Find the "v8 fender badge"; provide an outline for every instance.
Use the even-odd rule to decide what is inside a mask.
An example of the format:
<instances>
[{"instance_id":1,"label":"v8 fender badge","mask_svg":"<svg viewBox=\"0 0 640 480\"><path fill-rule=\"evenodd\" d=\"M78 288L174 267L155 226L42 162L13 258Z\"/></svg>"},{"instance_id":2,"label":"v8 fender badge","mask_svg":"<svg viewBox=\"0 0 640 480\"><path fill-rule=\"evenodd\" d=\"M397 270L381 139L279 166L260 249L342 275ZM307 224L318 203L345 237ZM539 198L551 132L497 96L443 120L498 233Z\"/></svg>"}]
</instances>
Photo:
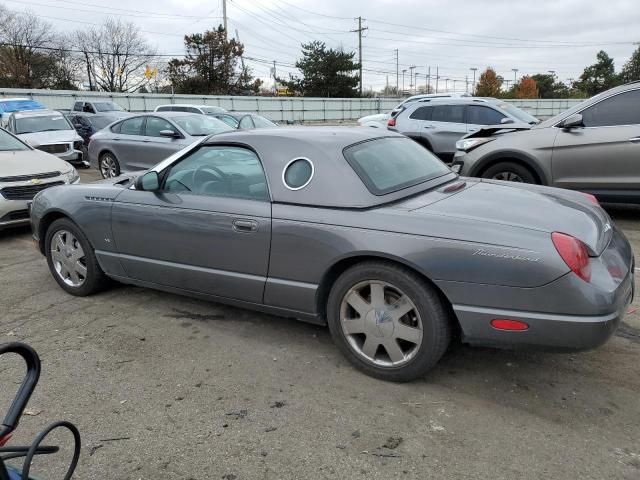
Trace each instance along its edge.
<instances>
[{"instance_id":1,"label":"v8 fender badge","mask_svg":"<svg viewBox=\"0 0 640 480\"><path fill-rule=\"evenodd\" d=\"M522 255L505 253L503 252L493 252L480 248L473 253L473 256L479 256L499 258L510 260L523 261L537 263L541 261L539 257L533 257Z\"/></svg>"}]
</instances>

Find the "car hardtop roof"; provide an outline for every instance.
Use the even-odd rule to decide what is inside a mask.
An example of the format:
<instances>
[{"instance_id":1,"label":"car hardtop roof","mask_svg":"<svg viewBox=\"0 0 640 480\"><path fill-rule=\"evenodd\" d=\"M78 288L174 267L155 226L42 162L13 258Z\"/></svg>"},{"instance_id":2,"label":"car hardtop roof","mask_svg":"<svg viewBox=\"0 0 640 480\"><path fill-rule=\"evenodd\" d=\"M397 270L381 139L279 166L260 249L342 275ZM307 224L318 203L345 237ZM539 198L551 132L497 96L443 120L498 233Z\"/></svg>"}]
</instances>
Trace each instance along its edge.
<instances>
[{"instance_id":1,"label":"car hardtop roof","mask_svg":"<svg viewBox=\"0 0 640 480\"><path fill-rule=\"evenodd\" d=\"M6 98L2 97L4 98L0 98L0 102L13 101L38 101L27 97L12 97Z\"/></svg>"},{"instance_id":2,"label":"car hardtop roof","mask_svg":"<svg viewBox=\"0 0 640 480\"><path fill-rule=\"evenodd\" d=\"M159 105L154 108L167 107L172 107L176 106L181 107L185 107L206 108L224 108L216 105L196 104L186 103L176 103L174 104L165 104Z\"/></svg>"},{"instance_id":3,"label":"car hardtop roof","mask_svg":"<svg viewBox=\"0 0 640 480\"><path fill-rule=\"evenodd\" d=\"M427 188L426 183L378 196L371 193L346 159L343 151L346 147L368 141L379 140L387 138L402 141L413 142L409 138L395 132L365 127L349 127L321 126L315 127L292 126L225 132L210 136L204 141L203 146L229 145L246 146L255 151L263 164L272 199L276 203L292 204L315 207L344 208L367 208L399 200ZM297 190L289 189L284 183L284 172L292 162L299 159L303 159L312 163L314 167L313 177L304 188ZM451 172L450 178L455 178L455 174Z\"/></svg>"},{"instance_id":4,"label":"car hardtop roof","mask_svg":"<svg viewBox=\"0 0 640 480\"><path fill-rule=\"evenodd\" d=\"M16 119L30 117L44 116L57 115L64 116L63 113L55 110L47 109L37 109L33 110L22 110L16 111L11 113L11 116L15 117Z\"/></svg>"},{"instance_id":5,"label":"car hardtop roof","mask_svg":"<svg viewBox=\"0 0 640 480\"><path fill-rule=\"evenodd\" d=\"M316 126L312 127L306 126L289 126L273 128L251 129L239 131L235 130L212 135L205 143L215 143L224 142L227 137L237 141L244 137L250 143L255 140L272 138L283 139L289 139L300 142L319 143L331 142L337 145L342 145L342 148L363 141L385 137L394 137L407 138L403 135L387 130L381 132L376 129L360 127Z\"/></svg>"}]
</instances>

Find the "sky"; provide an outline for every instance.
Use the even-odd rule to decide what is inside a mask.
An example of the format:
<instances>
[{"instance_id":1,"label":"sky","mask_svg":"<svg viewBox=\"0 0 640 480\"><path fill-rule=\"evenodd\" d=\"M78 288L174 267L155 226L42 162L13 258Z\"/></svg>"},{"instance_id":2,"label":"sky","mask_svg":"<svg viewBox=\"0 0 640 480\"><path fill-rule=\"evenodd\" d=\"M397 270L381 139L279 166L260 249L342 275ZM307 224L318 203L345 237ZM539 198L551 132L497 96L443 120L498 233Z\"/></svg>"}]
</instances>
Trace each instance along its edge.
<instances>
[{"instance_id":1,"label":"sky","mask_svg":"<svg viewBox=\"0 0 640 480\"><path fill-rule=\"evenodd\" d=\"M402 70L406 70L404 88L428 83L427 72L431 73L430 84L435 87L437 70L439 91L463 91L472 81L474 67L480 72L491 65L506 81L524 75L554 71L560 80L577 79L585 67L595 62L596 53L602 49L615 59L616 70L620 70L640 41L640 3L636 0L413 0L226 0L229 32L245 44L245 60L254 75L268 82L273 60L279 77L298 72L293 64L300 55L300 44L319 39L330 47L357 52L357 16L362 17L362 25L367 28L362 39L364 89L379 90L387 84L395 86L398 70L398 85L402 88ZM7 7L13 10L28 10L62 31L71 31L96 24L111 16L134 22L160 54L180 56L184 54L183 35L213 28L222 22L222 0L0 0ZM410 71L419 75L410 79ZM396 69L396 49L399 65Z\"/></svg>"}]
</instances>

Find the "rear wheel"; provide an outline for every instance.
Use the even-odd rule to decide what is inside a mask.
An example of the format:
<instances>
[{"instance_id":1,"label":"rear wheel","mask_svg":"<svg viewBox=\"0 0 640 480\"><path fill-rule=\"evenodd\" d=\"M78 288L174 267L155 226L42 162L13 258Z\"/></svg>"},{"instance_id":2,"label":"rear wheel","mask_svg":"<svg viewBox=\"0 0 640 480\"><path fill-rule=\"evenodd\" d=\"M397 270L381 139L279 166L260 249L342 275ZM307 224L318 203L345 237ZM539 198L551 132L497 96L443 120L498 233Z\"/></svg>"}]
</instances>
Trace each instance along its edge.
<instances>
[{"instance_id":1,"label":"rear wheel","mask_svg":"<svg viewBox=\"0 0 640 480\"><path fill-rule=\"evenodd\" d=\"M87 296L104 288L108 284L108 279L103 272L98 263L93 249L86 237L75 223L65 217L53 222L46 232L45 243L45 252L49 268L55 280L64 290L73 295L80 296Z\"/></svg>"},{"instance_id":2,"label":"rear wheel","mask_svg":"<svg viewBox=\"0 0 640 480\"><path fill-rule=\"evenodd\" d=\"M110 152L104 152L99 158L99 167L101 175L106 179L116 177L120 175L120 166L118 161L115 156Z\"/></svg>"},{"instance_id":3,"label":"rear wheel","mask_svg":"<svg viewBox=\"0 0 640 480\"><path fill-rule=\"evenodd\" d=\"M534 175L529 168L514 162L505 161L493 165L485 170L482 174L482 178L523 183L531 183L533 184L538 183Z\"/></svg>"},{"instance_id":4,"label":"rear wheel","mask_svg":"<svg viewBox=\"0 0 640 480\"><path fill-rule=\"evenodd\" d=\"M329 326L333 339L343 353L357 368L370 375L384 380L401 382L408 381L424 376L439 360L448 346L451 335L450 319L444 304L432 287L417 274L401 266L384 262L366 262L350 268L339 277L330 292L327 309Z\"/></svg>"}]
</instances>

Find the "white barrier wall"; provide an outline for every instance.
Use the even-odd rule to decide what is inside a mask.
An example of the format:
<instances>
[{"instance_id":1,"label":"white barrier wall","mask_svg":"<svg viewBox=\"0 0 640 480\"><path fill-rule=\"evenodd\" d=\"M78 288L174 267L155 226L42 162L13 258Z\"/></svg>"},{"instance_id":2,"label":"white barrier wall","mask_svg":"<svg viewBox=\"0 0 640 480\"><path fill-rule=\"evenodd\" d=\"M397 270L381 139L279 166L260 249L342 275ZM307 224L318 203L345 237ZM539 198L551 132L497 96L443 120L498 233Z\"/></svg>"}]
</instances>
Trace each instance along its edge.
<instances>
[{"instance_id":1,"label":"white barrier wall","mask_svg":"<svg viewBox=\"0 0 640 480\"><path fill-rule=\"evenodd\" d=\"M180 103L203 104L223 107L228 110L256 112L275 121L283 122L288 121L354 121L362 116L389 111L400 102L394 98L345 98L276 97L228 96L179 95L161 94L132 94L100 92L26 89L0 89L0 98L23 97L31 98L40 102L52 109L70 109L75 101L110 100L133 112L152 111L155 107L163 104ZM509 102L542 119L552 116L580 102L574 99L538 99L536 100L509 100Z\"/></svg>"}]
</instances>

